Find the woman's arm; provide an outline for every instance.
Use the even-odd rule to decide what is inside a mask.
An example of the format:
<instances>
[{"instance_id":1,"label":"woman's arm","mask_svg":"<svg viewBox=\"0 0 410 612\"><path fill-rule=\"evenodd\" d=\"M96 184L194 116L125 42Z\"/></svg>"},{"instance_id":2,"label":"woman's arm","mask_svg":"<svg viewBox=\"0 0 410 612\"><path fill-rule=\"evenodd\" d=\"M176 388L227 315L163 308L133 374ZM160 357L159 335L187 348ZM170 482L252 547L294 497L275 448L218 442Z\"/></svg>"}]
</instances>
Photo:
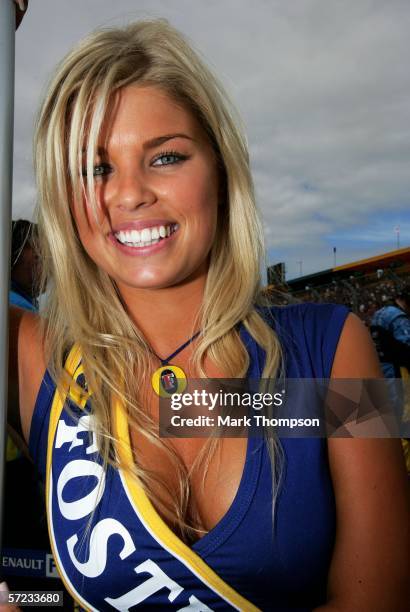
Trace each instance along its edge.
<instances>
[{"instance_id":1,"label":"woman's arm","mask_svg":"<svg viewBox=\"0 0 410 612\"><path fill-rule=\"evenodd\" d=\"M23 437L26 443L28 443L31 420L39 388L46 368L45 363L40 321L38 315L11 306L9 316L9 325L10 329L9 344L8 417L8 423L18 435Z\"/></svg>"},{"instance_id":2,"label":"woman's arm","mask_svg":"<svg viewBox=\"0 0 410 612\"><path fill-rule=\"evenodd\" d=\"M328 604L317 609L318 612L408 612L410 599L410 501L409 490L400 441L391 439L335 438L328 441L330 467L335 493L337 512L337 525L336 540L328 580ZM381 378L381 374L377 356L369 334L360 320L354 315L349 315L343 330L336 353L332 371L332 378Z\"/></svg>"}]
</instances>

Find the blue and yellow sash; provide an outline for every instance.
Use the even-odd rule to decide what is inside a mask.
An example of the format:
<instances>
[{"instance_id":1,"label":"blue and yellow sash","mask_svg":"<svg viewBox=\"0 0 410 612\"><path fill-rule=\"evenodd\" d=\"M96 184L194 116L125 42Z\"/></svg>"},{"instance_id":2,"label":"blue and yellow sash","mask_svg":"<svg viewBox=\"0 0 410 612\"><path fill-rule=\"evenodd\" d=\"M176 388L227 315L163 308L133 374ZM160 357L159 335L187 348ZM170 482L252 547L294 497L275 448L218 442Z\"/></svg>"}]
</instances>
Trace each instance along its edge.
<instances>
[{"instance_id":1,"label":"blue and yellow sash","mask_svg":"<svg viewBox=\"0 0 410 612\"><path fill-rule=\"evenodd\" d=\"M139 482L128 470L117 470L110 466L104 467L96 446L92 416L87 398L78 393L78 387L67 385L67 389L55 391L51 410L48 439L46 492L50 538L56 563L66 587L76 601L86 610L129 610L139 605L143 609L161 610L165 609L182 611L235 610L254 611L259 610L222 580L200 556L173 533L156 511ZM113 407L118 455L122 465L131 465L133 460L127 418L122 405L117 401ZM74 346L67 359L65 367L74 382L83 374L80 350Z\"/></svg>"}]
</instances>

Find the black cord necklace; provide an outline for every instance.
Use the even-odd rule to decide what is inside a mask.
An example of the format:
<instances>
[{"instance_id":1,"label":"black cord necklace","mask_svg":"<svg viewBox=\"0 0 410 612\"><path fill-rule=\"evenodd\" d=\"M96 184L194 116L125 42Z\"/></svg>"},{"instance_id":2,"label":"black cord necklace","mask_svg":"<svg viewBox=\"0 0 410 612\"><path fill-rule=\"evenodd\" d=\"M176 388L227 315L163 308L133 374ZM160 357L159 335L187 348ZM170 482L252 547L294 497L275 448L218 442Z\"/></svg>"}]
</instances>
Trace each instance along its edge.
<instances>
[{"instance_id":1,"label":"black cord necklace","mask_svg":"<svg viewBox=\"0 0 410 612\"><path fill-rule=\"evenodd\" d=\"M160 397L169 397L176 392L181 393L185 390L187 383L187 378L183 369L178 366L169 363L173 358L181 352L199 336L200 332L199 330L189 339L179 347L170 355L164 359L160 357L151 349L153 354L161 362L161 366L153 373L151 382L154 390Z\"/></svg>"}]
</instances>

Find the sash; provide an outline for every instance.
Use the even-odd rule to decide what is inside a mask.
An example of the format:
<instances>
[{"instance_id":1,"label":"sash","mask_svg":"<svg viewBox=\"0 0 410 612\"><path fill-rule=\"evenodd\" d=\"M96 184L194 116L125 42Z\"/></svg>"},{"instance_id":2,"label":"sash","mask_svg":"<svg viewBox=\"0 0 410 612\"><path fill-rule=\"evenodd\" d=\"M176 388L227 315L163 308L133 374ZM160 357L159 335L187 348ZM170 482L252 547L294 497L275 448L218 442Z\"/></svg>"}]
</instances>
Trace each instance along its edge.
<instances>
[{"instance_id":1,"label":"sash","mask_svg":"<svg viewBox=\"0 0 410 612\"><path fill-rule=\"evenodd\" d=\"M57 568L67 589L78 604L88 611L129 610L140 605L142 609L207 612L213 610L240 610L252 612L259 610L230 586L167 526L154 508L140 483L128 470L117 470L110 466L104 468L96 443L88 393L80 394L76 385L67 385L63 390L56 389L52 402L48 436L46 492L48 523L51 545ZM126 466L132 464L132 452L126 414L121 402L115 401L113 407L116 447L121 463ZM64 366L72 380L80 383L83 372L79 347L74 345Z\"/></svg>"}]
</instances>

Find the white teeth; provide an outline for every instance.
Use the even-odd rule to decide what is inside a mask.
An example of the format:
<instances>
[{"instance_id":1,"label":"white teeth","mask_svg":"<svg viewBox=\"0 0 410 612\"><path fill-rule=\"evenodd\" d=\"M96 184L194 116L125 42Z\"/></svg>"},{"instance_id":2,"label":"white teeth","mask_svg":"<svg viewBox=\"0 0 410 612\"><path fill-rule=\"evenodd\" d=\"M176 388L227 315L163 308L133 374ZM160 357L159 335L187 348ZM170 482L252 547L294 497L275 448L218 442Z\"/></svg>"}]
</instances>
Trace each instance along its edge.
<instances>
[{"instance_id":1,"label":"white teeth","mask_svg":"<svg viewBox=\"0 0 410 612\"><path fill-rule=\"evenodd\" d=\"M141 241L146 242L150 242L151 240L151 230L148 228L144 228L141 232Z\"/></svg>"},{"instance_id":2,"label":"white teeth","mask_svg":"<svg viewBox=\"0 0 410 612\"><path fill-rule=\"evenodd\" d=\"M158 243L162 239L168 237L178 229L178 225L175 224L165 226L163 225L157 227L145 228L140 231L136 230L119 231L115 233L115 236L119 242L128 246L137 247L143 247Z\"/></svg>"}]
</instances>

